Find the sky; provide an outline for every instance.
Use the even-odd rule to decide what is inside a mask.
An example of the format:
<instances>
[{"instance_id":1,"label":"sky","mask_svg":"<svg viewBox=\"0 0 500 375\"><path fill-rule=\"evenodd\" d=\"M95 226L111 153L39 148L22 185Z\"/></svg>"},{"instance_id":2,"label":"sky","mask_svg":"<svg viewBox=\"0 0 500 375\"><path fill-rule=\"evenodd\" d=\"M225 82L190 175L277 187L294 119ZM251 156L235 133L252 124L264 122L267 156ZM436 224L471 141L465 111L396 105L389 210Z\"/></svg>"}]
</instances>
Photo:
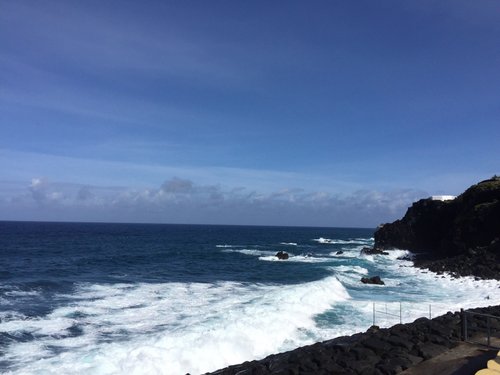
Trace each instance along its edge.
<instances>
[{"instance_id":1,"label":"sky","mask_svg":"<svg viewBox=\"0 0 500 375\"><path fill-rule=\"evenodd\" d=\"M0 220L86 221L372 227L400 218L413 201L437 194L459 194L471 185L500 172L500 1L447 0L243 1L226 0L193 1L0 1Z\"/></svg>"}]
</instances>

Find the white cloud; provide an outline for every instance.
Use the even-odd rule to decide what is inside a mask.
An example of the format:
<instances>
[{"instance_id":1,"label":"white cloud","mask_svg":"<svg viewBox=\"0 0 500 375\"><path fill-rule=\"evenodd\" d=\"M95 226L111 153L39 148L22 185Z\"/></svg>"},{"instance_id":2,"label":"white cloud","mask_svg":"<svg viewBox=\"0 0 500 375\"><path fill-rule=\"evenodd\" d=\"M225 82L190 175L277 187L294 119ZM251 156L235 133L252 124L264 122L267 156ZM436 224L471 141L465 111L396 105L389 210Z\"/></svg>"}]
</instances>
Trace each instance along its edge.
<instances>
[{"instance_id":1,"label":"white cloud","mask_svg":"<svg viewBox=\"0 0 500 375\"><path fill-rule=\"evenodd\" d=\"M158 187L136 189L121 187L104 187L74 184L49 182L46 178L35 177L27 188L21 189L14 194L11 187L8 192L0 190L0 194L4 199L0 203L3 215L0 219L33 220L113 221L122 222L155 222L180 223L290 225L374 227L382 222L391 221L403 215L407 207L414 201L426 196L424 192L413 190L380 191L360 190L350 194L337 194L326 191L310 191L303 189L282 189L277 191L263 192L241 187L234 188L220 185L198 184L190 180L175 177L167 180Z\"/></svg>"},{"instance_id":2,"label":"white cloud","mask_svg":"<svg viewBox=\"0 0 500 375\"><path fill-rule=\"evenodd\" d=\"M50 191L50 186L45 178L33 178L29 186L29 190L34 201L36 201L40 206L48 202L56 202L62 198L63 196L61 192L54 191Z\"/></svg>"}]
</instances>

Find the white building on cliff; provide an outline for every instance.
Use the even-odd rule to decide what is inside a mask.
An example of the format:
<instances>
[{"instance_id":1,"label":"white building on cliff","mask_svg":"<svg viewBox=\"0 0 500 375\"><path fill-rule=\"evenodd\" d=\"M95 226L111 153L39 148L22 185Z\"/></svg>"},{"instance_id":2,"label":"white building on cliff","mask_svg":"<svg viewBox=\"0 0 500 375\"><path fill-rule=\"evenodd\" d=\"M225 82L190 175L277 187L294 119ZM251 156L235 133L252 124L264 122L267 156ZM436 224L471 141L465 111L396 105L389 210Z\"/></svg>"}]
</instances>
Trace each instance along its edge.
<instances>
[{"instance_id":1,"label":"white building on cliff","mask_svg":"<svg viewBox=\"0 0 500 375\"><path fill-rule=\"evenodd\" d=\"M432 197L431 195L431 200L435 200L444 201L452 200L456 198L456 196L450 195L433 195Z\"/></svg>"}]
</instances>

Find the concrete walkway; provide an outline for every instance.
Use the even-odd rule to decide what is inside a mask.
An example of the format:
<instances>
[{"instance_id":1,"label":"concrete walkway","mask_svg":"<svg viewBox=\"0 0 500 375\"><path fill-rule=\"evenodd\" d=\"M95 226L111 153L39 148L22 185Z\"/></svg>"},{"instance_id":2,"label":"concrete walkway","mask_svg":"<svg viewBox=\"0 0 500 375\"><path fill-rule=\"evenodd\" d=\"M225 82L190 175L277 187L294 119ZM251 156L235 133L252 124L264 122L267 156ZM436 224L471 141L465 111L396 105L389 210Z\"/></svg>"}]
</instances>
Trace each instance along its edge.
<instances>
[{"instance_id":1,"label":"concrete walkway","mask_svg":"<svg viewBox=\"0 0 500 375\"><path fill-rule=\"evenodd\" d=\"M435 357L423 362L400 373L402 375L473 375L477 371L486 367L488 360L496 357L499 349L489 349L484 346L462 342L455 348L451 349ZM500 347L500 338L492 338L491 345L496 347Z\"/></svg>"}]
</instances>

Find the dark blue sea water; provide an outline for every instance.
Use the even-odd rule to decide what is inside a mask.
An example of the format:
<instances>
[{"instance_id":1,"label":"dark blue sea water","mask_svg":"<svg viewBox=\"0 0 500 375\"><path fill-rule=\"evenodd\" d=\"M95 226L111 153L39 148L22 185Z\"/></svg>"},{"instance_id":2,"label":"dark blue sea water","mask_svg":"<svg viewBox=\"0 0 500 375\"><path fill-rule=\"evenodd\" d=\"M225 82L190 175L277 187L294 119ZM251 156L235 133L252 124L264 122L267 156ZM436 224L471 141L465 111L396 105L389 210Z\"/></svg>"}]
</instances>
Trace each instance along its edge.
<instances>
[{"instance_id":1,"label":"dark blue sea water","mask_svg":"<svg viewBox=\"0 0 500 375\"><path fill-rule=\"evenodd\" d=\"M0 372L20 374L155 374L196 374L318 341L366 329L373 323L373 306L377 309L376 323L383 326L398 323L400 318L377 311L398 312L403 305L401 319L407 321L423 315L442 313L453 307L480 305L497 285L494 281L477 281L467 278L456 280L415 269L410 261L397 259L410 254L403 250L394 251L388 256L368 256L359 254L363 247L373 245L373 229L119 224L0 222ZM380 274L386 286L368 286L360 283L360 277ZM290 254L289 260L279 260L274 256L280 250Z\"/></svg>"}]
</instances>

